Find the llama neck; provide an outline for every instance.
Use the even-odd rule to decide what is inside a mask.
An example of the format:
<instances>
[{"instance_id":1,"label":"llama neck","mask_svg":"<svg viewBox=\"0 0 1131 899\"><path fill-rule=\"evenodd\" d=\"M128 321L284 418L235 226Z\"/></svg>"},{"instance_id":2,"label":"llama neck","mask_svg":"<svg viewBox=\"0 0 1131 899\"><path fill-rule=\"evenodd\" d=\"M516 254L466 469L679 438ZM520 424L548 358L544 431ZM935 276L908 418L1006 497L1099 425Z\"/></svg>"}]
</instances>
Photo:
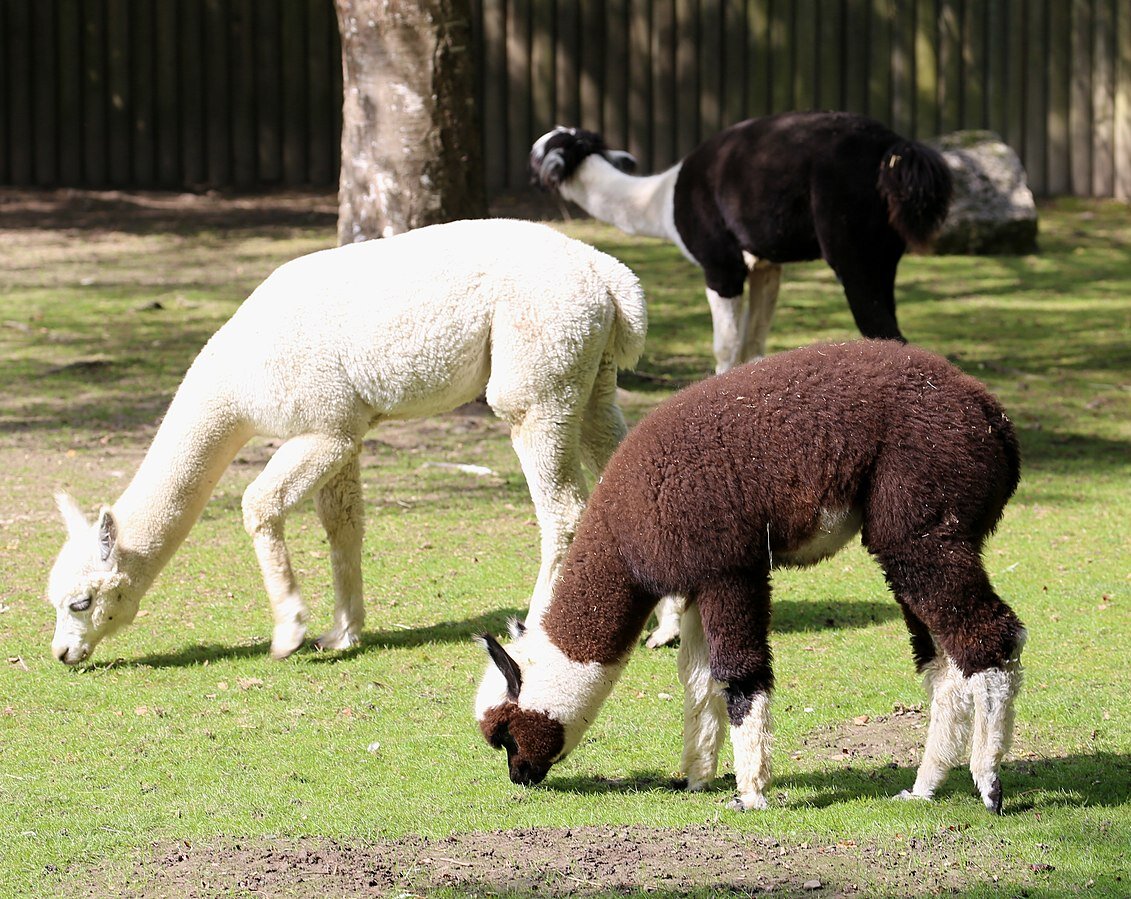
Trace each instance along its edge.
<instances>
[{"instance_id":1,"label":"llama neck","mask_svg":"<svg viewBox=\"0 0 1131 899\"><path fill-rule=\"evenodd\" d=\"M680 163L661 173L649 176L633 176L620 171L600 155L592 154L582 161L572 177L561 184L560 191L563 197L579 205L595 218L608 223L629 234L664 238L680 244L680 239L674 224L674 188L680 167Z\"/></svg>"},{"instance_id":2,"label":"llama neck","mask_svg":"<svg viewBox=\"0 0 1131 899\"><path fill-rule=\"evenodd\" d=\"M117 523L120 564L138 591L144 591L168 561L200 516L219 479L239 449L251 436L215 398L204 398L182 386L175 396L136 474L112 508Z\"/></svg>"}]
</instances>

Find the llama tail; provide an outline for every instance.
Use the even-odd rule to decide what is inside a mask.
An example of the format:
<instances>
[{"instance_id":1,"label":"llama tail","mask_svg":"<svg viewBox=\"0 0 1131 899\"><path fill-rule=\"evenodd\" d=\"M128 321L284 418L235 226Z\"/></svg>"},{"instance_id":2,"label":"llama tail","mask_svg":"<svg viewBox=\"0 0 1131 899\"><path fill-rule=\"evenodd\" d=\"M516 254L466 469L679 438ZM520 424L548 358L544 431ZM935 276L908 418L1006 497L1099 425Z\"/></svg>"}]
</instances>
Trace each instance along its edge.
<instances>
[{"instance_id":1,"label":"llama tail","mask_svg":"<svg viewBox=\"0 0 1131 899\"><path fill-rule=\"evenodd\" d=\"M881 162L877 187L887 203L890 223L913 249L925 248L946 218L952 194L952 180L948 166L940 153L920 142L901 140L890 147Z\"/></svg>"},{"instance_id":2,"label":"llama tail","mask_svg":"<svg viewBox=\"0 0 1131 899\"><path fill-rule=\"evenodd\" d=\"M615 317L610 346L617 367L623 369L634 367L643 351L647 329L647 308L644 292L635 273L621 262L603 253L598 253L593 264L595 271L606 286L609 297L615 308Z\"/></svg>"}]
</instances>

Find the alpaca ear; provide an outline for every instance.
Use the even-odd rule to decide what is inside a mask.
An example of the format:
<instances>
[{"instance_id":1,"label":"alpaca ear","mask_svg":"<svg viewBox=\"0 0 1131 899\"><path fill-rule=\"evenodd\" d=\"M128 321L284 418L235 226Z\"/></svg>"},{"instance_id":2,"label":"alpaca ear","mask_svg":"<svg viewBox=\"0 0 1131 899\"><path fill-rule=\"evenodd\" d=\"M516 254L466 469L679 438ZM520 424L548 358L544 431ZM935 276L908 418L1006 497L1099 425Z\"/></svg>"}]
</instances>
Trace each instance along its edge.
<instances>
[{"instance_id":1,"label":"alpaca ear","mask_svg":"<svg viewBox=\"0 0 1131 899\"><path fill-rule=\"evenodd\" d=\"M526 633L526 627L523 621L515 617L511 617L507 623L508 632L513 640L517 640Z\"/></svg>"},{"instance_id":2,"label":"alpaca ear","mask_svg":"<svg viewBox=\"0 0 1131 899\"><path fill-rule=\"evenodd\" d=\"M80 506L68 493L59 490L54 496L58 509L62 516L68 535L72 537L85 534L90 530L90 524Z\"/></svg>"},{"instance_id":3,"label":"alpaca ear","mask_svg":"<svg viewBox=\"0 0 1131 899\"><path fill-rule=\"evenodd\" d=\"M502 673L506 681L508 699L517 703L521 688L521 673L517 664L498 641L491 634L483 633L476 639L486 649L492 660Z\"/></svg>"},{"instance_id":4,"label":"alpaca ear","mask_svg":"<svg viewBox=\"0 0 1131 899\"><path fill-rule=\"evenodd\" d=\"M637 165L637 161L635 157L626 151L611 150L606 152L605 157L615 168L625 173L632 173L636 171Z\"/></svg>"},{"instance_id":5,"label":"alpaca ear","mask_svg":"<svg viewBox=\"0 0 1131 899\"><path fill-rule=\"evenodd\" d=\"M111 511L108 507L103 507L100 511L96 527L101 561L105 563L113 563L116 559L118 530L116 522Z\"/></svg>"},{"instance_id":6,"label":"alpaca ear","mask_svg":"<svg viewBox=\"0 0 1131 899\"><path fill-rule=\"evenodd\" d=\"M538 183L545 190L555 190L559 188L563 179L565 168L565 160L564 155L560 149L553 149L544 155L538 174Z\"/></svg>"}]
</instances>

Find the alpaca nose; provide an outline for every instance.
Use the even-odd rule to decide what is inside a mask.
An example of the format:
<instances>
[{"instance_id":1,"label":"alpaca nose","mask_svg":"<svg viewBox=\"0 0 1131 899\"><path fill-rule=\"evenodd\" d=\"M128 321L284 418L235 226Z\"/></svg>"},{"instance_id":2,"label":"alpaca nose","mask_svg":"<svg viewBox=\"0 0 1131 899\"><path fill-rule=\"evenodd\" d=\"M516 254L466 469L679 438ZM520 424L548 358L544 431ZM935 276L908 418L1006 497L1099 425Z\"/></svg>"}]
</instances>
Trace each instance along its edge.
<instances>
[{"instance_id":1,"label":"alpaca nose","mask_svg":"<svg viewBox=\"0 0 1131 899\"><path fill-rule=\"evenodd\" d=\"M55 657L61 662L66 663L66 659L68 652L68 647L61 647L63 648L56 649L54 653Z\"/></svg>"}]
</instances>

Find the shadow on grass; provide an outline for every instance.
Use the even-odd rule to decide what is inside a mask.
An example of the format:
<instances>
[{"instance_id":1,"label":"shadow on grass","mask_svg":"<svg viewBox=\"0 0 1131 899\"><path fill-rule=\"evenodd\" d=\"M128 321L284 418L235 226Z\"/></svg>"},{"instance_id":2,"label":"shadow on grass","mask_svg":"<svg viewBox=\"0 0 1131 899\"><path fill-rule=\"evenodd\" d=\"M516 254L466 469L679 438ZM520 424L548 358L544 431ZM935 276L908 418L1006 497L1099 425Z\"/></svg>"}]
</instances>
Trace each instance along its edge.
<instances>
[{"instance_id":1,"label":"shadow on grass","mask_svg":"<svg viewBox=\"0 0 1131 899\"><path fill-rule=\"evenodd\" d=\"M1057 807L1121 807L1131 802L1131 753L1098 752L1092 755L1075 755L1037 760L1006 761L1001 768L1006 815ZM767 793L773 803L775 793L797 789L814 795L794 801L787 798L783 805L822 808L863 799L888 799L914 784L916 768L887 764L847 767L775 777ZM640 771L623 778L610 779L590 776L548 777L544 788L584 794L627 793L681 789L680 783L657 771ZM955 768L935 796L939 799L968 795L977 798L968 771ZM721 795L735 791L735 776L727 775L714 779L707 791Z\"/></svg>"}]
</instances>

